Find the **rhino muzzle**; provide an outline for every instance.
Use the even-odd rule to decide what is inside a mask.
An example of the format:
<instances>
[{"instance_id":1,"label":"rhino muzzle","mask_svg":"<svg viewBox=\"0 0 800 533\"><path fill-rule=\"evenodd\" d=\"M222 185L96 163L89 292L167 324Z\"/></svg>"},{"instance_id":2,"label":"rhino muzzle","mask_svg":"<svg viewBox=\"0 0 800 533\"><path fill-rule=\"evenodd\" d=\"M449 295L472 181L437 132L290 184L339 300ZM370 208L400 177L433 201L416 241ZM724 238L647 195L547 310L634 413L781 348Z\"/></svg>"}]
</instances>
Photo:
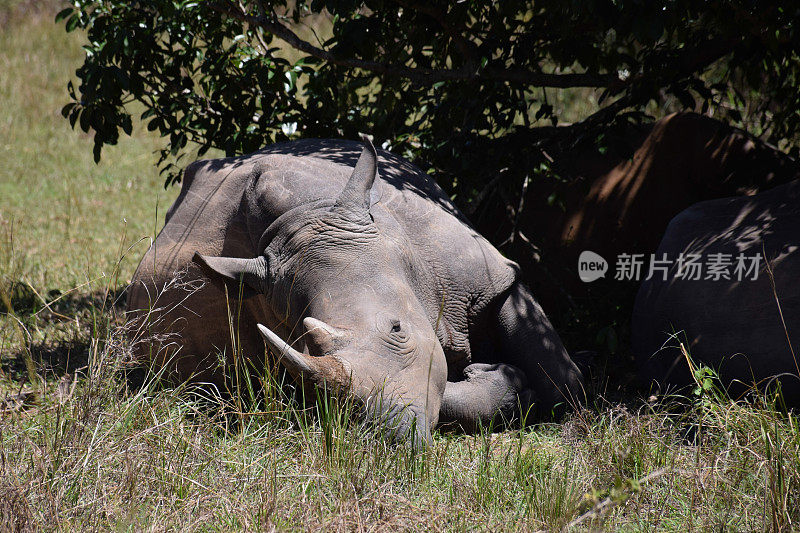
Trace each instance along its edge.
<instances>
[{"instance_id":1,"label":"rhino muzzle","mask_svg":"<svg viewBox=\"0 0 800 533\"><path fill-rule=\"evenodd\" d=\"M365 405L365 415L367 421L379 435L396 444L410 443L417 450L423 449L432 443L432 439L430 431L428 417L412 405L405 405L392 396L385 396L379 393L370 396Z\"/></svg>"},{"instance_id":2,"label":"rhino muzzle","mask_svg":"<svg viewBox=\"0 0 800 533\"><path fill-rule=\"evenodd\" d=\"M366 423L375 431L392 442L399 444L409 442L417 449L421 449L430 444L432 440L427 416L412 405L400 403L397 398L380 391L373 391L364 398L359 399L362 404L362 410ZM270 350L275 353L292 376L300 382L322 387L331 392L351 392L352 377L342 361L331 355L313 356L298 351L265 326L258 324L258 328Z\"/></svg>"}]
</instances>

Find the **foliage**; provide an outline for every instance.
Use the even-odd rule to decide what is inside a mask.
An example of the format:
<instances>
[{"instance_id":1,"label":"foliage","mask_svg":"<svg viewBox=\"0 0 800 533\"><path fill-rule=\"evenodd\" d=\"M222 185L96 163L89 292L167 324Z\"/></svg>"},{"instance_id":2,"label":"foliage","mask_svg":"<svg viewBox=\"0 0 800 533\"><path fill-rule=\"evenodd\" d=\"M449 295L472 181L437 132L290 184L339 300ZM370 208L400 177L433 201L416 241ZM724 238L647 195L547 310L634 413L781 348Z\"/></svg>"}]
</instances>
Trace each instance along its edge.
<instances>
[{"instance_id":1,"label":"foliage","mask_svg":"<svg viewBox=\"0 0 800 533\"><path fill-rule=\"evenodd\" d=\"M79 0L58 15L68 30L87 29L86 58L77 73L81 83L68 86L73 101L62 109L73 125L95 133L95 159L99 159L102 146L117 143L120 131L130 134L134 112L164 138L159 162L168 184L180 179L178 161L196 146L201 155L214 146L231 155L246 153L270 143L297 137L356 137L359 131L372 132L377 142L439 172L440 183L467 202L502 169L505 181L520 183L550 156L557 158L581 140L595 143L600 128L618 120L639 120L648 103L724 114L775 143L795 137L800 129L800 56L799 4L785 0L766 5L750 0L696 2L689 0L596 0L585 2L482 2L432 3L403 0L334 1L308 0L287 1ZM567 97L592 102L572 127L552 129L566 113L556 104Z\"/></svg>"}]
</instances>

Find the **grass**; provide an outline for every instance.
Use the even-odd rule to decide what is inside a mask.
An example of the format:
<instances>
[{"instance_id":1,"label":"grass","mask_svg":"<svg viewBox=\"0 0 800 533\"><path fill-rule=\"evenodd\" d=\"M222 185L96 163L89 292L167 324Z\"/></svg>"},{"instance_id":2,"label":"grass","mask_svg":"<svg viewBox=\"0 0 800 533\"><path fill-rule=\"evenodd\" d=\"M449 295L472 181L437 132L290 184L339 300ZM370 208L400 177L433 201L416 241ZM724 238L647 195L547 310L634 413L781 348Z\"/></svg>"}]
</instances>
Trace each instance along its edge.
<instances>
[{"instance_id":1,"label":"grass","mask_svg":"<svg viewBox=\"0 0 800 533\"><path fill-rule=\"evenodd\" d=\"M311 417L273 388L270 400L243 412L213 408L183 392L147 386L137 392L128 391L117 373L115 336L111 335L93 349L90 369L72 390L64 383L47 383L25 407L3 412L0 496L0 525L10 528L25 525L59 529L339 529L524 530L582 528L645 530L776 530L790 528L797 521L800 443L795 419L777 415L773 410L748 407L715 398L697 402L690 410L671 415L664 407L641 406L636 412L619 405L576 413L563 424L479 436L437 435L431 449L421 454L405 447L388 447L337 410L316 409L321 413Z\"/></svg>"},{"instance_id":2,"label":"grass","mask_svg":"<svg viewBox=\"0 0 800 533\"><path fill-rule=\"evenodd\" d=\"M711 387L683 401L604 403L571 414L563 423L473 436L436 433L433 446L424 453L384 444L349 416L347 407L322 402L304 411L267 375L264 388L246 403L210 402L188 391L147 385L136 391L127 388L119 363L126 349L116 300L177 191L164 191L151 161L158 142L141 129L106 153L99 167L91 161L91 140L72 131L57 112L66 99L64 87L81 58L80 35L67 35L51 24L51 14L8 18L0 30L0 294L6 313L0 319L0 530L171 529L175 530L396 529L517 531L522 530L797 530L800 517L800 432L797 419L765 404L737 405Z\"/></svg>"},{"instance_id":3,"label":"grass","mask_svg":"<svg viewBox=\"0 0 800 533\"><path fill-rule=\"evenodd\" d=\"M156 139L139 130L104 153L101 165L94 165L91 154L92 139L72 130L59 113L67 98L64 88L82 59L81 35L69 35L52 23L52 9L38 10L23 2L20 9L6 8L0 39L0 156L0 296L11 301L24 318L22 325L6 316L0 318L0 353L19 352L22 345L42 355L67 357L62 347L76 345L85 350L108 294L112 298L123 288L163 219L163 214L178 191L164 191L152 161L152 152L158 147ZM54 302L48 309L44 302Z\"/></svg>"},{"instance_id":4,"label":"grass","mask_svg":"<svg viewBox=\"0 0 800 533\"><path fill-rule=\"evenodd\" d=\"M127 234L126 245L130 244L135 236L149 236L161 223L155 212L157 194L162 215L178 191L160 189L161 182L152 164L152 153L158 146L156 140L140 131L104 153L101 165L93 165L91 153L92 141L88 136L70 129L68 122L60 117L60 109L67 99L64 86L82 60L81 35L66 35L51 23L48 14L35 19L10 22L0 32L0 68L4 74L0 79L0 149L0 196L3 200L0 222L7 241L12 233L15 240L13 257L8 249L3 258L23 270L34 285L80 285L112 270L117 261L120 240ZM122 271L129 275L136 264L140 250L123 258Z\"/></svg>"}]
</instances>

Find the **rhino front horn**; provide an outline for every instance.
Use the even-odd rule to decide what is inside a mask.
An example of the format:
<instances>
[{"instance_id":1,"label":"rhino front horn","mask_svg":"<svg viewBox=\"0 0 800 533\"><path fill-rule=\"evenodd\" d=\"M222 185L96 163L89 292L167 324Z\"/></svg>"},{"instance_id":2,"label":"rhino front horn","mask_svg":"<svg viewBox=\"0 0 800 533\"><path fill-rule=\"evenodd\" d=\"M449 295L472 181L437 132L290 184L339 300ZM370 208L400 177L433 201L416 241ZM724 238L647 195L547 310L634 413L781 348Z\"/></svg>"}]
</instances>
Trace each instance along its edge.
<instances>
[{"instance_id":1,"label":"rhino front horn","mask_svg":"<svg viewBox=\"0 0 800 533\"><path fill-rule=\"evenodd\" d=\"M334 207L367 213L370 205L370 192L377 175L378 159L376 150L371 142L366 136L362 136L364 148L348 181L335 203Z\"/></svg>"},{"instance_id":2,"label":"rhino front horn","mask_svg":"<svg viewBox=\"0 0 800 533\"><path fill-rule=\"evenodd\" d=\"M276 334L262 324L257 324L258 329L264 338L269 349L278 356L280 361L294 378L300 381L321 385L326 384L338 388L347 387L349 383L349 378L342 362L332 356L325 356L315 357L300 352L293 348Z\"/></svg>"}]
</instances>

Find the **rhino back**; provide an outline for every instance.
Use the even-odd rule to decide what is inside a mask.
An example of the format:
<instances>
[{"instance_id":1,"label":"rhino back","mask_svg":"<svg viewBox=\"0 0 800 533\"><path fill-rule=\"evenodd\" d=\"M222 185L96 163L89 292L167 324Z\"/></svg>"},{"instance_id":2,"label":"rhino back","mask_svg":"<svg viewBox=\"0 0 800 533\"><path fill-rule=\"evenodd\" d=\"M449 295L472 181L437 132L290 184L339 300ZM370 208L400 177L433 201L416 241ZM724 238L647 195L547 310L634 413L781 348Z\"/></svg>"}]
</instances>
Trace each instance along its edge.
<instances>
[{"instance_id":1,"label":"rhino back","mask_svg":"<svg viewBox=\"0 0 800 533\"><path fill-rule=\"evenodd\" d=\"M181 381L191 378L223 385L222 374L217 371L218 353L231 357L233 352L228 325L229 312L225 294L221 288L207 282L198 267L191 262L194 253L247 257L249 238L244 230L244 215L242 207L243 186L248 180L248 170L241 165L218 169L214 162L200 161L187 167L180 194L168 211L164 226L140 262L129 287L128 308L130 315L129 337L132 341L134 358L142 361L155 362L158 367L166 367L167 374ZM259 336L244 334L238 345L245 350L258 350L261 346ZM243 305L243 314L249 318L255 315L254 302Z\"/></svg>"},{"instance_id":2,"label":"rhino back","mask_svg":"<svg viewBox=\"0 0 800 533\"><path fill-rule=\"evenodd\" d=\"M671 221L656 255L673 261L681 254L700 254L705 265L712 254L731 254L731 280L719 279L685 280L677 278L677 266L673 264L665 282L658 275L642 284L635 303L632 327L633 350L646 377L662 380L671 371L669 382L688 382L687 363L676 348L661 349L670 332L685 331L690 355L697 361L719 368L723 381L741 380L747 383L785 372L797 374L797 367L789 342L794 349L800 348L800 294L797 289L796 274L800 268L800 237L800 183L796 181L753 196L701 202L682 212ZM759 254L768 260L772 275L766 268L765 261L761 260L757 280L751 272L738 280L734 270L739 253L749 259ZM800 399L797 379L784 385L784 391Z\"/></svg>"}]
</instances>

